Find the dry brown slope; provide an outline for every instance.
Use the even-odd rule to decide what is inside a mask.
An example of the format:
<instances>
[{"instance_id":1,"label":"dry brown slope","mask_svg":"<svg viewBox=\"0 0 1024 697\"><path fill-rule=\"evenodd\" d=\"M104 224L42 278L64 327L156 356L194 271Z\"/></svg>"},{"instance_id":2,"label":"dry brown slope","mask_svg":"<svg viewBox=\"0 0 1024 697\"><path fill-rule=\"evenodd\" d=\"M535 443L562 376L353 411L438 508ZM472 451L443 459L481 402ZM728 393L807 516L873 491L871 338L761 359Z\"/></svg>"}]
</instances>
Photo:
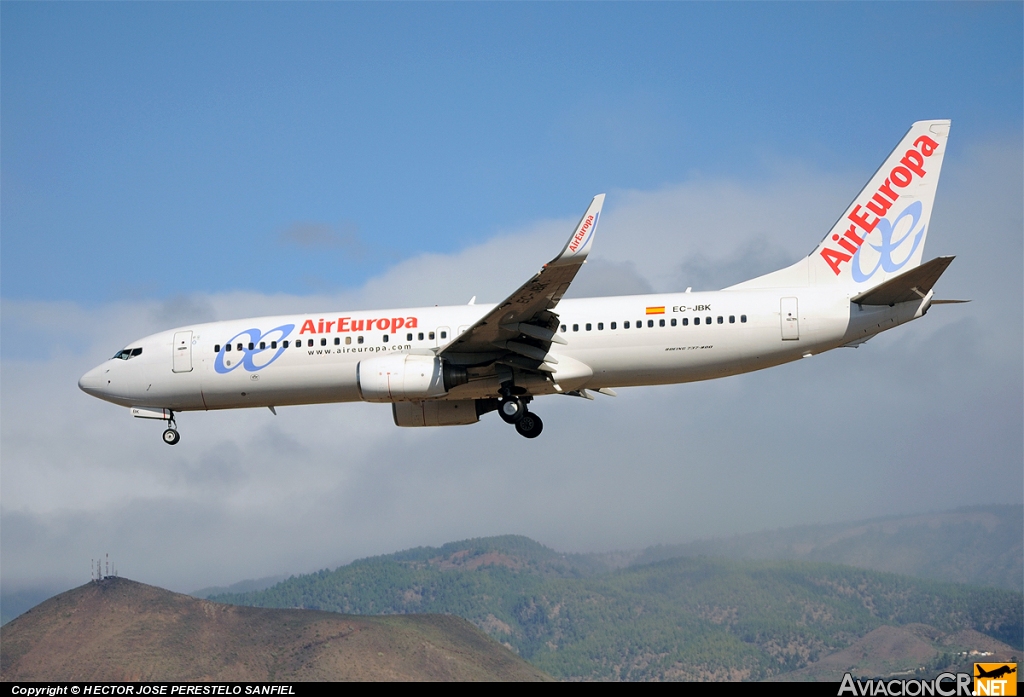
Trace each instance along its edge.
<instances>
[{"instance_id":1,"label":"dry brown slope","mask_svg":"<svg viewBox=\"0 0 1024 697\"><path fill-rule=\"evenodd\" d=\"M788 682L799 681L817 681L840 682L847 671L857 676L880 677L914 677L917 669L932 665L942 652L957 654L962 651L985 651L993 654L987 658L963 657L957 667L970 670L970 663L975 660L1016 662L1019 653L1011 647L991 637L972 630L963 630L954 634L946 634L928 625L911 624L899 627L881 626L870 632L847 647L801 669L776 676L771 680ZM925 672L921 677L932 677L950 666L944 665L937 669Z\"/></svg>"},{"instance_id":2,"label":"dry brown slope","mask_svg":"<svg viewBox=\"0 0 1024 697\"><path fill-rule=\"evenodd\" d=\"M284 610L221 605L116 577L89 584L54 597L5 625L0 636L0 681L92 680L97 681L148 680L288 681L319 680L551 680L549 676L536 669L461 618L439 615L356 616L309 610Z\"/></svg>"}]
</instances>

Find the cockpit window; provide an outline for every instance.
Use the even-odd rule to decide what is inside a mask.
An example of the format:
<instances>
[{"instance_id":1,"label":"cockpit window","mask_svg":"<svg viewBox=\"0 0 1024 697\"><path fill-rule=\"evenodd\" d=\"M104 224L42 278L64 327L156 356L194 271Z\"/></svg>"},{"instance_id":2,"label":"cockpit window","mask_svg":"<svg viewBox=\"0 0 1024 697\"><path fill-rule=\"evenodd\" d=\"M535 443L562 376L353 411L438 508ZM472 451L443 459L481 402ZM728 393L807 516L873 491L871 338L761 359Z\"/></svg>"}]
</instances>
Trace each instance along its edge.
<instances>
[{"instance_id":1,"label":"cockpit window","mask_svg":"<svg viewBox=\"0 0 1024 697\"><path fill-rule=\"evenodd\" d=\"M112 358L114 359L129 360L127 359L141 355L142 351L141 347L136 348L128 348L120 351Z\"/></svg>"}]
</instances>

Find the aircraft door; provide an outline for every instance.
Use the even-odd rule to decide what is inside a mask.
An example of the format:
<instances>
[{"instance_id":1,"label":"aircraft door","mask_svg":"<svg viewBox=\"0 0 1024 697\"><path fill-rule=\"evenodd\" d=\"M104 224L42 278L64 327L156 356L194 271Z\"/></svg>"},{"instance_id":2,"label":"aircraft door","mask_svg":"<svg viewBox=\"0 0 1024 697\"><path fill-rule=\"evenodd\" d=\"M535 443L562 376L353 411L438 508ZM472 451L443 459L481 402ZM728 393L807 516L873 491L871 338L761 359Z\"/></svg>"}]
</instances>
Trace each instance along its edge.
<instances>
[{"instance_id":1,"label":"aircraft door","mask_svg":"<svg viewBox=\"0 0 1024 697\"><path fill-rule=\"evenodd\" d=\"M782 340L799 340L798 298L794 297L785 297L781 299L781 310L780 314L781 322L781 330Z\"/></svg>"},{"instance_id":2,"label":"aircraft door","mask_svg":"<svg viewBox=\"0 0 1024 697\"><path fill-rule=\"evenodd\" d=\"M447 345L451 340L450 331L450 327L438 327L435 334L437 347L441 347Z\"/></svg>"},{"instance_id":3,"label":"aircraft door","mask_svg":"<svg viewBox=\"0 0 1024 697\"><path fill-rule=\"evenodd\" d=\"M192 331L183 331L174 333L173 342L173 372L178 373L192 372Z\"/></svg>"}]
</instances>

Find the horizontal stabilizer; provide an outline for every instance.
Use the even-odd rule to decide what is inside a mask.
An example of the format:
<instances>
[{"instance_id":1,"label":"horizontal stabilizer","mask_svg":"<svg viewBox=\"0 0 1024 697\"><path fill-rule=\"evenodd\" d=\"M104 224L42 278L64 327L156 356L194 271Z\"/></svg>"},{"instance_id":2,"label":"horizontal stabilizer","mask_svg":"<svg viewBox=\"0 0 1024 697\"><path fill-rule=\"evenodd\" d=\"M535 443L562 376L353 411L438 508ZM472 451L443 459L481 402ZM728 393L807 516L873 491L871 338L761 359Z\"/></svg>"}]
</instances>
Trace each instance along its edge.
<instances>
[{"instance_id":1,"label":"horizontal stabilizer","mask_svg":"<svg viewBox=\"0 0 1024 697\"><path fill-rule=\"evenodd\" d=\"M944 256L936 258L905 273L890 279L867 291L851 298L851 302L862 305L880 306L921 300L931 291L936 282L953 260L955 256Z\"/></svg>"}]
</instances>

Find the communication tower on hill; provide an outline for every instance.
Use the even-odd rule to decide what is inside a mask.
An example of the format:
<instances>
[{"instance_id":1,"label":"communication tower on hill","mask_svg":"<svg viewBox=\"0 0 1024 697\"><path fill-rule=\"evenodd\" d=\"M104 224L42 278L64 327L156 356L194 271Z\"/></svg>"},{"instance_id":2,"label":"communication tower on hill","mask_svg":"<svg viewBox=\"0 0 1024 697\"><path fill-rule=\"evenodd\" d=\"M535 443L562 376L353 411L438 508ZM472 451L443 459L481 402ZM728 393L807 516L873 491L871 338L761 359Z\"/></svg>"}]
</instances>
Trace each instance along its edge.
<instances>
[{"instance_id":1,"label":"communication tower on hill","mask_svg":"<svg viewBox=\"0 0 1024 697\"><path fill-rule=\"evenodd\" d=\"M94 582L100 582L107 578L118 576L116 564L111 572L111 563L109 557L109 553L106 553L104 558L90 560L90 579Z\"/></svg>"}]
</instances>

